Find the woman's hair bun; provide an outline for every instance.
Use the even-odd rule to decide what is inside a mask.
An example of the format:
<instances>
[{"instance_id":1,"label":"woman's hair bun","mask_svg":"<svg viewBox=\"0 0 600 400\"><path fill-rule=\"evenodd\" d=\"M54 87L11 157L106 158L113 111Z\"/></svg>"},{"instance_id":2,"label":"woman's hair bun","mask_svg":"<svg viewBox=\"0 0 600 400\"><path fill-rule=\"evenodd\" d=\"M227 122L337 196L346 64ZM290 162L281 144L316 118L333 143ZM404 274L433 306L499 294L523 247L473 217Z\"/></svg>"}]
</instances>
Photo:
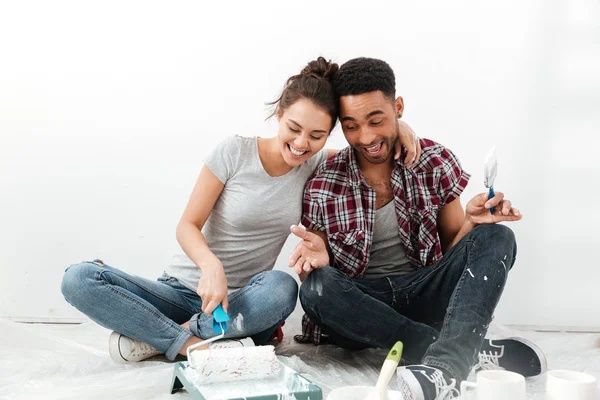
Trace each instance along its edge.
<instances>
[{"instance_id":1,"label":"woman's hair bun","mask_svg":"<svg viewBox=\"0 0 600 400\"><path fill-rule=\"evenodd\" d=\"M308 76L310 75L331 80L339 68L338 64L331 62L331 60L327 61L324 57L318 57L316 60L310 61L306 67L301 71L301 76Z\"/></svg>"}]
</instances>

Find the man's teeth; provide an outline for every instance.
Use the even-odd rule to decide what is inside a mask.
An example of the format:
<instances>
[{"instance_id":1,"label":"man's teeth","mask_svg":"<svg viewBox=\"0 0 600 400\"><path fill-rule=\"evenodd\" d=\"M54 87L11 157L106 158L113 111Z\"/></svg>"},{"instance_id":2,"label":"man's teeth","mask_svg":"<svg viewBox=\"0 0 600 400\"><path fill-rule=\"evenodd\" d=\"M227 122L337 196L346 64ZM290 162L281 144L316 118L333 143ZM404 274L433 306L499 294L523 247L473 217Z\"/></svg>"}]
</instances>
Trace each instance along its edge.
<instances>
[{"instance_id":1,"label":"man's teeth","mask_svg":"<svg viewBox=\"0 0 600 400\"><path fill-rule=\"evenodd\" d=\"M291 152L296 156L300 156L306 153L308 151L299 151L295 149L291 146L289 146Z\"/></svg>"},{"instance_id":2,"label":"man's teeth","mask_svg":"<svg viewBox=\"0 0 600 400\"><path fill-rule=\"evenodd\" d=\"M370 153L375 153L379 151L381 146L381 143L377 144L377 145L366 148L366 151Z\"/></svg>"}]
</instances>

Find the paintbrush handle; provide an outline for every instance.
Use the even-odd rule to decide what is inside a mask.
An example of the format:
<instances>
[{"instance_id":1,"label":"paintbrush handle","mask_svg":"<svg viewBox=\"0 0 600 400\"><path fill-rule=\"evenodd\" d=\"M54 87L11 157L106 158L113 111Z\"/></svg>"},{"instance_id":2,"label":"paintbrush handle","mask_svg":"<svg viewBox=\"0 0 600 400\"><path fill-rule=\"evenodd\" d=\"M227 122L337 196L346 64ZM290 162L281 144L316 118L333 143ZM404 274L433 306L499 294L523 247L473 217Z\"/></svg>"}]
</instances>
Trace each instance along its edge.
<instances>
[{"instance_id":1,"label":"paintbrush handle","mask_svg":"<svg viewBox=\"0 0 600 400\"><path fill-rule=\"evenodd\" d=\"M493 198L495 195L495 193L492 185L489 189L489 191L488 200ZM496 207L491 207L490 209L490 213L493 214L494 214L495 208Z\"/></svg>"}]
</instances>

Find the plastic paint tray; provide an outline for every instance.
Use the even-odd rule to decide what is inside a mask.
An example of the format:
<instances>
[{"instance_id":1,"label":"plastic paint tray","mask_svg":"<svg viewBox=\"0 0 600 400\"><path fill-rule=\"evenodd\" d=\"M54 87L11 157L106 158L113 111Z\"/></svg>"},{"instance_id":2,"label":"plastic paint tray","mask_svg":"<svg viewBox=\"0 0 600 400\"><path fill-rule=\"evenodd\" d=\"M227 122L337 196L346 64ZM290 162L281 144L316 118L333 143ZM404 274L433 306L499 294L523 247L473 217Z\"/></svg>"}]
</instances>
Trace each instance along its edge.
<instances>
[{"instance_id":1,"label":"plastic paint tray","mask_svg":"<svg viewBox=\"0 0 600 400\"><path fill-rule=\"evenodd\" d=\"M322 389L297 372L278 361L279 371L277 375L268 379L228 382L200 385L196 385L186 377L187 362L179 362L175 366L171 388L171 394L183 389L187 391L193 400L318 400L322 400Z\"/></svg>"}]
</instances>

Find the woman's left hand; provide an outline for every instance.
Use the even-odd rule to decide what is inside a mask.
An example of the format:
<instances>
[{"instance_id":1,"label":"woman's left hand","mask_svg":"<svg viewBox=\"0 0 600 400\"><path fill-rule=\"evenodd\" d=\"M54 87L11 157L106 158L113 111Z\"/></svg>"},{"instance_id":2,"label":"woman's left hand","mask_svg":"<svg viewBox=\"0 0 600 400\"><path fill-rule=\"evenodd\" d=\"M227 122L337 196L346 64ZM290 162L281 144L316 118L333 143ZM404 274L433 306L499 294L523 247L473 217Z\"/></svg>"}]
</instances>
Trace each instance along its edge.
<instances>
[{"instance_id":1,"label":"woman's left hand","mask_svg":"<svg viewBox=\"0 0 600 400\"><path fill-rule=\"evenodd\" d=\"M406 150L406 157L404 161L404 167L410 167L414 165L419 161L421 153L421 147L419 139L410 126L400 119L398 120L399 128L399 139L396 143L394 160L398 160L402 151L403 146Z\"/></svg>"}]
</instances>

